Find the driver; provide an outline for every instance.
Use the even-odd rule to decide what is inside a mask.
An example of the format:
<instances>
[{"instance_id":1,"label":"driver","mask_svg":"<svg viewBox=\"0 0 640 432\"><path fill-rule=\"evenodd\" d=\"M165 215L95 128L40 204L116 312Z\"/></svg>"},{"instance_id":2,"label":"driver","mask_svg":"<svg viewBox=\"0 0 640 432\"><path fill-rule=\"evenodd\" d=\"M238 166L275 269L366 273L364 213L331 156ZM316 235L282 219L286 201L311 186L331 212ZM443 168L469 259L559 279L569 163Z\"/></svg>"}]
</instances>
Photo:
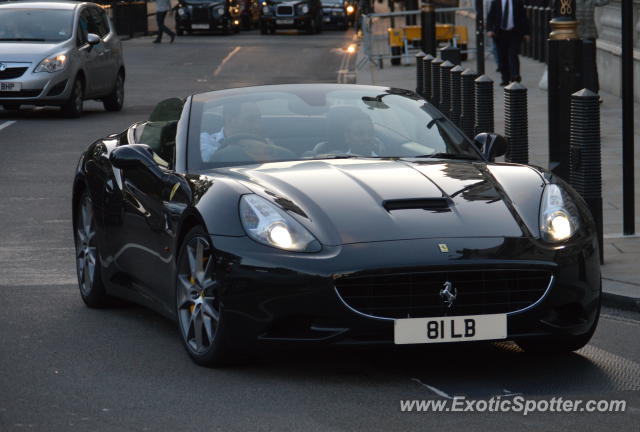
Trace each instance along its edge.
<instances>
[{"instance_id":1,"label":"driver","mask_svg":"<svg viewBox=\"0 0 640 432\"><path fill-rule=\"evenodd\" d=\"M202 160L206 162L212 160L215 153L219 150L225 147L225 140L240 134L253 135L262 139L267 143L271 144L269 139L262 138L261 117L261 113L257 105L253 102L245 102L239 103L228 103L223 106L223 127L217 132L210 134L206 132L201 133L200 145Z\"/></svg>"}]
</instances>

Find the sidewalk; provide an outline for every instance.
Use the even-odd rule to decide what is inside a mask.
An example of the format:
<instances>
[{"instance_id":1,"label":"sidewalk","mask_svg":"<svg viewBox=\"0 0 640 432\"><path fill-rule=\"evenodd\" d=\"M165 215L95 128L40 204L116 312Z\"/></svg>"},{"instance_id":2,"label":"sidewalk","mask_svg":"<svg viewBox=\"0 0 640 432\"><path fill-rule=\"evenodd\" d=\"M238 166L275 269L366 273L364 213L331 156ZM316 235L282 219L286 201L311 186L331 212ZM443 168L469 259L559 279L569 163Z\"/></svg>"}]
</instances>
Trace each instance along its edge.
<instances>
[{"instance_id":1,"label":"sidewalk","mask_svg":"<svg viewBox=\"0 0 640 432\"><path fill-rule=\"evenodd\" d=\"M621 103L620 98L601 91L602 100L601 112L603 196L604 263L602 267L603 289L605 296L605 304L640 310L640 235L633 237L622 237L622 158ZM538 83L545 69L545 64L520 56L523 83L528 90L528 99L530 164L548 167L548 129L547 92L538 89ZM401 66L391 66L386 61L383 70L369 63L356 71L356 83L363 84L398 87L415 91L416 85L415 65ZM485 63L485 69L494 82L494 105L495 131L504 135L504 105L503 90L498 85L500 78L492 58L488 56ZM640 148L635 150L635 202L636 230L640 230ZM640 104L635 104L635 142L640 144ZM463 67L475 70L475 60L462 63ZM360 52L355 64L359 64L362 57Z\"/></svg>"}]
</instances>

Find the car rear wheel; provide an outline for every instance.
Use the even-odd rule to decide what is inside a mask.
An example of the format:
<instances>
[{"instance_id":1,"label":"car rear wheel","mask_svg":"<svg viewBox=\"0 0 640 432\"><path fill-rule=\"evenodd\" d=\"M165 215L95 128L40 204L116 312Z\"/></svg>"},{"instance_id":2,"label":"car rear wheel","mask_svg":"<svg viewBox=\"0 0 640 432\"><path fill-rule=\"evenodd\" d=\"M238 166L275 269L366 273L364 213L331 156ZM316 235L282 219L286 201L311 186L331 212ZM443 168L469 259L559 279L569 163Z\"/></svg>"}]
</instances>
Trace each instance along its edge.
<instances>
[{"instance_id":1,"label":"car rear wheel","mask_svg":"<svg viewBox=\"0 0 640 432\"><path fill-rule=\"evenodd\" d=\"M122 108L124 100L124 78L122 74L123 73L119 73L116 79L113 91L107 96L102 100L104 108L108 111L120 111Z\"/></svg>"},{"instance_id":2,"label":"car rear wheel","mask_svg":"<svg viewBox=\"0 0 640 432\"><path fill-rule=\"evenodd\" d=\"M235 359L234 352L224 343L223 326L224 322L220 292L220 288L215 269L215 256L210 242L204 230L200 227L194 227L186 236L179 253L176 283L176 309L178 328L184 345L188 353L195 363L204 366L214 367L232 363Z\"/></svg>"},{"instance_id":3,"label":"car rear wheel","mask_svg":"<svg viewBox=\"0 0 640 432\"><path fill-rule=\"evenodd\" d=\"M78 206L76 210L75 235L76 264L78 281L81 297L86 305L93 308L101 308L111 305L111 299L106 293L105 289L101 276L100 260L97 244L92 201L87 191L84 191L78 202Z\"/></svg>"},{"instance_id":4,"label":"car rear wheel","mask_svg":"<svg viewBox=\"0 0 640 432\"><path fill-rule=\"evenodd\" d=\"M83 112L84 94L84 86L83 82L80 78L76 78L73 84L72 90L68 100L63 104L61 108L64 115L69 118L76 118L81 116Z\"/></svg>"}]
</instances>

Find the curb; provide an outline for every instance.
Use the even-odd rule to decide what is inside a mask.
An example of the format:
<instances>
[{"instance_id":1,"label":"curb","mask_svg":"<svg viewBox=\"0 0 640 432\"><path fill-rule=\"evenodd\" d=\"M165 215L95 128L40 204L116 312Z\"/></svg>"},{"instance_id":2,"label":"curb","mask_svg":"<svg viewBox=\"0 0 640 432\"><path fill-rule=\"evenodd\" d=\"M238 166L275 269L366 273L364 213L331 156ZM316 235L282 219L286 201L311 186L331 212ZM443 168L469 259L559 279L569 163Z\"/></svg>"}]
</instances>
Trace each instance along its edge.
<instances>
[{"instance_id":1,"label":"curb","mask_svg":"<svg viewBox=\"0 0 640 432\"><path fill-rule=\"evenodd\" d=\"M635 312L640 312L640 298L625 296L617 294L610 293L603 291L602 294L602 303L604 306Z\"/></svg>"}]
</instances>

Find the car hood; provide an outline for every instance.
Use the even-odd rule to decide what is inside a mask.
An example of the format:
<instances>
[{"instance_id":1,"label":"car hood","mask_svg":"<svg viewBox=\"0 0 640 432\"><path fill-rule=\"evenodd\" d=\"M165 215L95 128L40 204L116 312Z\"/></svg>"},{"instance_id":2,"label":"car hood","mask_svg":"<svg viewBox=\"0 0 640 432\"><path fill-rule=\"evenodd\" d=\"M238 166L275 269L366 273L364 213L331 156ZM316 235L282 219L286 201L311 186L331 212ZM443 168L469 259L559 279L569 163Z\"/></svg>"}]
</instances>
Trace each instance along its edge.
<instances>
[{"instance_id":1,"label":"car hood","mask_svg":"<svg viewBox=\"0 0 640 432\"><path fill-rule=\"evenodd\" d=\"M527 166L461 161L441 161L413 162L398 160L345 159L341 160L322 160L270 163L251 167L238 167L219 169L252 191L282 206L317 237L321 243L328 245L424 238L451 237L519 237L526 235L536 236L538 212L544 181L536 171Z\"/></svg>"},{"instance_id":2,"label":"car hood","mask_svg":"<svg viewBox=\"0 0 640 432\"><path fill-rule=\"evenodd\" d=\"M21 43L13 42L0 42L0 62L19 62L32 63L39 62L49 55L52 55L65 48L65 42L59 43L41 43L25 42Z\"/></svg>"}]
</instances>

